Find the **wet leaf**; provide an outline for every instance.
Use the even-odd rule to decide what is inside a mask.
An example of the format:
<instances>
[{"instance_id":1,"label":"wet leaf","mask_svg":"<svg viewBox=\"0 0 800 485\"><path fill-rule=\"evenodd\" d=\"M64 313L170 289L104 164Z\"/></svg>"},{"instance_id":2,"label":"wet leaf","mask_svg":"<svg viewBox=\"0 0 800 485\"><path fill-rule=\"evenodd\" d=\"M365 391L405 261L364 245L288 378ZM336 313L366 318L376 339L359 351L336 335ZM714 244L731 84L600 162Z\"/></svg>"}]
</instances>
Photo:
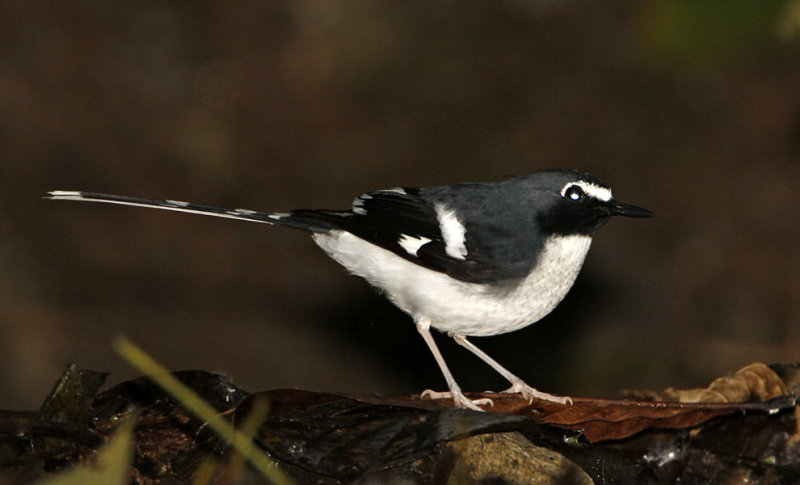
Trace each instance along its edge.
<instances>
[{"instance_id":1,"label":"wet leaf","mask_svg":"<svg viewBox=\"0 0 800 485\"><path fill-rule=\"evenodd\" d=\"M735 403L691 403L575 398L572 405L526 400L512 394L470 393L471 398L489 397L494 402L484 413L453 408L452 400L427 400L416 396L344 395L296 390L274 390L252 395L235 387L225 376L199 371L173 373L225 417L240 426L252 415L251 403L266 397L270 414L258 428L256 443L273 458L279 460L279 468L301 483L335 484L361 479L377 482L437 483L496 479L518 484L521 476L533 473L556 480L585 480L584 471L596 483L734 483L746 480L753 484L794 483L800 480L800 437L795 397L783 396L763 402ZM209 431L207 425L187 412L183 405L163 392L145 377L109 388L92 399L87 412L79 405L62 414L54 404L48 404L54 421L43 420L38 412L0 412L0 468L27 481L95 456L100 445L130 416L135 415L133 477L135 483L188 482L194 477L221 484L242 474L242 481L261 483L250 467L240 468L229 443ZM800 388L800 365L749 366L745 380L750 389L770 389L766 384L777 376L788 391ZM78 397L62 400L68 403L86 402L85 386L76 386ZM44 438L64 440L64 448L38 446ZM76 377L69 370L55 389L69 389L63 383ZM72 450L67 461L63 449ZM200 468L206 475L195 475Z\"/></svg>"},{"instance_id":2,"label":"wet leaf","mask_svg":"<svg viewBox=\"0 0 800 485\"><path fill-rule=\"evenodd\" d=\"M97 454L92 461L88 461L38 482L38 485L124 485L130 482L130 469L133 445L133 430L134 424L133 420L128 420L119 427L114 436Z\"/></svg>"},{"instance_id":3,"label":"wet leaf","mask_svg":"<svg viewBox=\"0 0 800 485\"><path fill-rule=\"evenodd\" d=\"M490 413L483 413L451 408L429 410L386 404L375 404L330 394L317 394L294 390L276 390L253 395L268 399L271 403L272 414L259 429L258 437L263 446L278 459L315 472L344 479L351 479L363 474L408 463L431 453L439 443L459 439L478 434L511 430L531 421L528 417Z\"/></svg>"}]
</instances>

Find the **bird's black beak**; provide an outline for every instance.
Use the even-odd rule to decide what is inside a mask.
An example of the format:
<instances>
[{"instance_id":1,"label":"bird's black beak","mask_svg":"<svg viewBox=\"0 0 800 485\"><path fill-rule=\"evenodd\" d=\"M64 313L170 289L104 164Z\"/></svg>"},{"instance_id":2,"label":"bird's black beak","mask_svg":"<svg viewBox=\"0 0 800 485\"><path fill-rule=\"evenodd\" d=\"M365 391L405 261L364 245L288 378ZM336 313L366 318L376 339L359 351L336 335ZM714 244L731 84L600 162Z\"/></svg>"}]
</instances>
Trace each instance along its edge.
<instances>
[{"instance_id":1,"label":"bird's black beak","mask_svg":"<svg viewBox=\"0 0 800 485\"><path fill-rule=\"evenodd\" d=\"M610 215L617 215L629 217L640 218L650 217L654 215L652 212L646 209L632 205L618 202L612 199L607 203L606 207Z\"/></svg>"}]
</instances>

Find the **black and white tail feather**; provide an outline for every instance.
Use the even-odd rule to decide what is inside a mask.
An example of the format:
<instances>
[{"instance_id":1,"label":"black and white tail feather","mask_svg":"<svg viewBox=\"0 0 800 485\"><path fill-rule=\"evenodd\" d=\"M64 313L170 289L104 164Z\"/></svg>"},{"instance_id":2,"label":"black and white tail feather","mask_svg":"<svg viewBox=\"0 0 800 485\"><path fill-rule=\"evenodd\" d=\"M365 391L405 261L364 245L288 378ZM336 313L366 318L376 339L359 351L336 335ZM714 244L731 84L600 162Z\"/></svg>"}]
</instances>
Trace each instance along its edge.
<instances>
[{"instance_id":1,"label":"black and white tail feather","mask_svg":"<svg viewBox=\"0 0 800 485\"><path fill-rule=\"evenodd\" d=\"M572 170L554 170L535 173L493 184L460 184L419 189L398 187L366 193L355 199L350 210L297 210L286 213L274 213L200 205L182 201L151 199L76 191L50 191L50 199L98 202L161 209L297 228L311 232L313 240L337 262L383 291L395 305L410 314L444 375L450 391L446 393L423 392L423 396L452 398L458 406L481 411L479 405L491 404L491 400L469 400L460 390L431 335L431 328L445 332L512 383L507 392L518 392L527 397L566 403L571 399L537 391L468 341L466 337L495 335L520 329L543 318L563 299L575 280L588 251L593 234L610 216L648 217L650 211L614 201L609 187L586 173Z\"/></svg>"},{"instance_id":2,"label":"black and white tail feather","mask_svg":"<svg viewBox=\"0 0 800 485\"><path fill-rule=\"evenodd\" d=\"M270 224L281 224L281 219L286 218L288 214L262 212L245 209L232 209L198 204L175 200L163 199L153 199L80 191L71 191L57 190L48 193L48 198L55 200L67 200L97 202L129 206L159 209L210 216ZM297 228L313 231L327 230L308 224ZM284 225L293 225L285 221Z\"/></svg>"}]
</instances>

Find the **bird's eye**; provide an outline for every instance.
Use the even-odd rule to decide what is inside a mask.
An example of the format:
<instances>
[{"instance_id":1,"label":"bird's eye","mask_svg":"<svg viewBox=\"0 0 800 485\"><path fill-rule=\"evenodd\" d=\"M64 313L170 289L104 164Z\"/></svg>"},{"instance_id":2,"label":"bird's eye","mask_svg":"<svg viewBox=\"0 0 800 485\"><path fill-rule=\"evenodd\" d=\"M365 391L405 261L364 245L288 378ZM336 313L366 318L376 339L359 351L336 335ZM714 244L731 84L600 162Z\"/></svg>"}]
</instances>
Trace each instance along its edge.
<instances>
[{"instance_id":1,"label":"bird's eye","mask_svg":"<svg viewBox=\"0 0 800 485\"><path fill-rule=\"evenodd\" d=\"M573 185L565 189L564 196L570 200L574 201L578 201L584 198L585 194L583 190L577 185Z\"/></svg>"}]
</instances>

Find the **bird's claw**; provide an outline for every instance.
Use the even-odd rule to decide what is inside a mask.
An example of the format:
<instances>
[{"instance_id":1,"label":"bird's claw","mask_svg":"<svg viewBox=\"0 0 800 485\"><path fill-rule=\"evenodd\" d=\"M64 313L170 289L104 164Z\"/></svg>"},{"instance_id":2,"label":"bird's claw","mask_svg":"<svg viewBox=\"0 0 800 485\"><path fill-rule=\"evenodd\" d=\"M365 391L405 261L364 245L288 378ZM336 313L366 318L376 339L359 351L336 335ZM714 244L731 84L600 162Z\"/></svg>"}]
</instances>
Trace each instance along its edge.
<instances>
[{"instance_id":1,"label":"bird's claw","mask_svg":"<svg viewBox=\"0 0 800 485\"><path fill-rule=\"evenodd\" d=\"M530 405L534 399L536 399L559 403L562 404L573 405L573 401L571 397L567 396L559 396L540 391L530 386L523 382L514 382L511 387L501 392L504 393L518 393L524 398L528 399Z\"/></svg>"},{"instance_id":2,"label":"bird's claw","mask_svg":"<svg viewBox=\"0 0 800 485\"><path fill-rule=\"evenodd\" d=\"M470 409L476 411L485 411L480 406L493 406L493 401L488 398L482 398L473 400L468 398L459 390L454 391L439 392L428 389L421 393L421 398L426 399L453 399L456 407Z\"/></svg>"}]
</instances>

